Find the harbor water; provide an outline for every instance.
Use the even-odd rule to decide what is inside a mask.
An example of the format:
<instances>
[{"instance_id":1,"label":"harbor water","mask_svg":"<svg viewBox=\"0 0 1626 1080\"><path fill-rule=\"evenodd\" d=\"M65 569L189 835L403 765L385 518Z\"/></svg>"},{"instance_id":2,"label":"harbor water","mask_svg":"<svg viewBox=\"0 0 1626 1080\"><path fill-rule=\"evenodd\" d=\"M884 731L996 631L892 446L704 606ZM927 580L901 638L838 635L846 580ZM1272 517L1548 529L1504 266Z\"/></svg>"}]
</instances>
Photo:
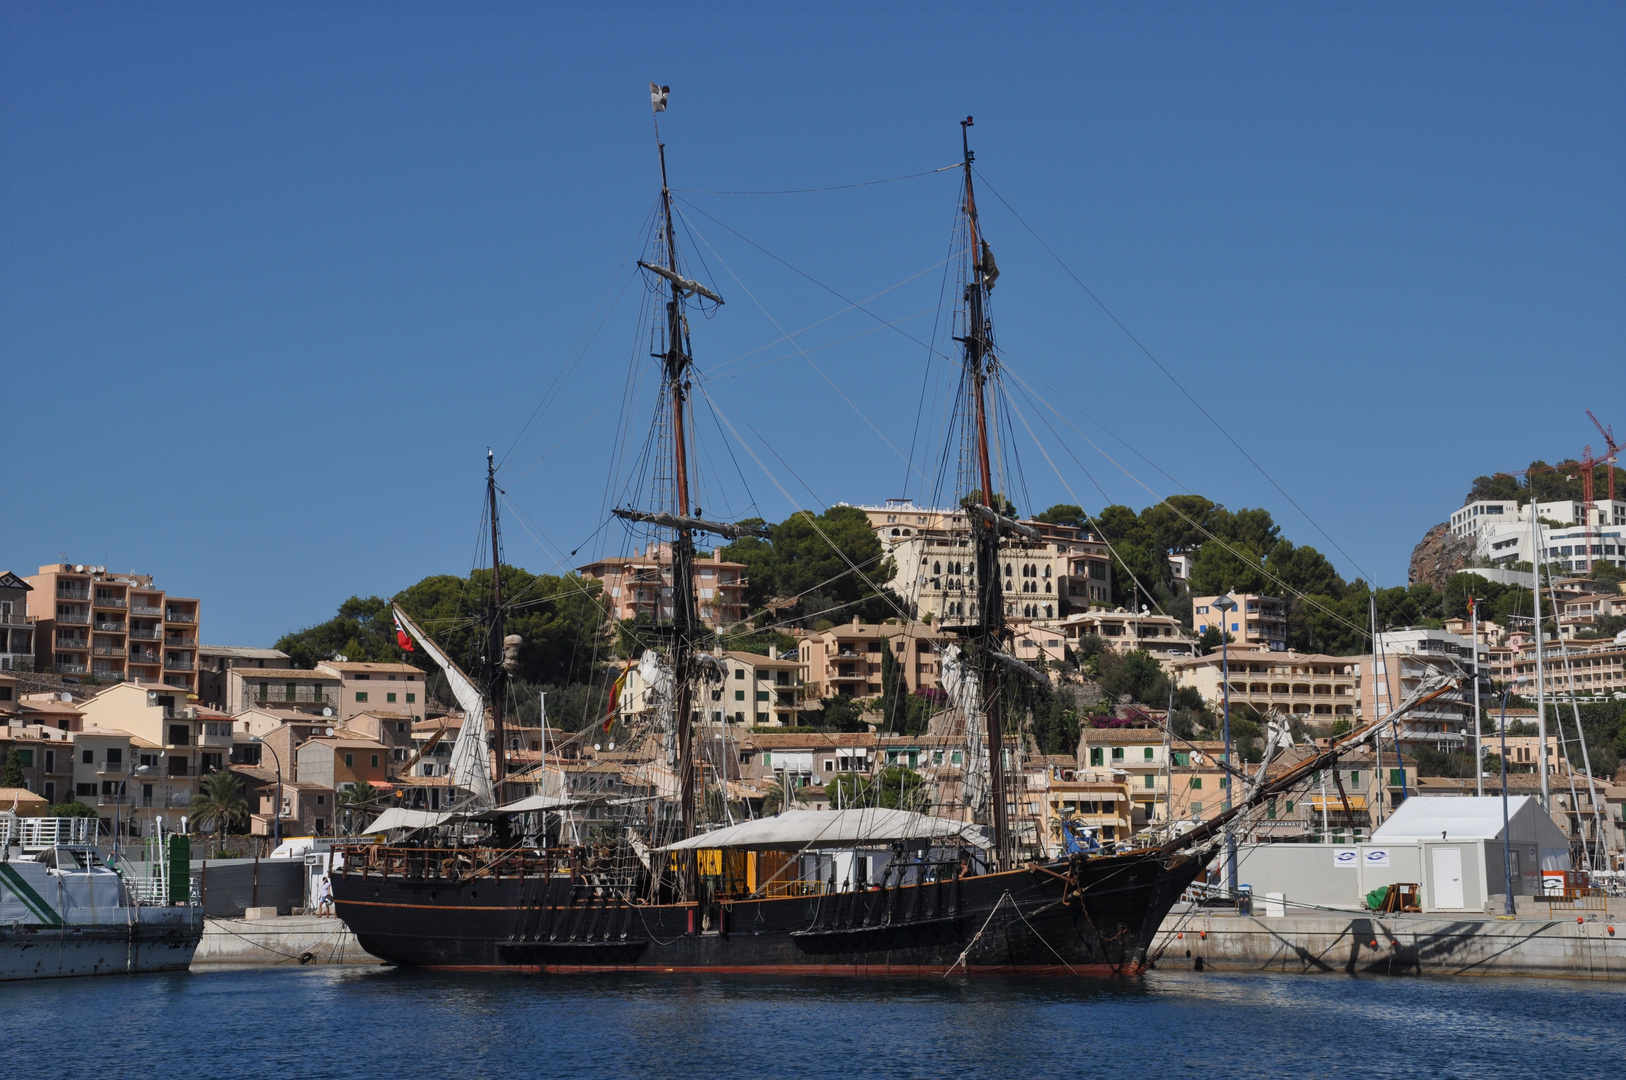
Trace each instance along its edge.
<instances>
[{"instance_id":1,"label":"harbor water","mask_svg":"<svg viewBox=\"0 0 1626 1080\"><path fill-rule=\"evenodd\" d=\"M1626 1070L1626 987L1528 978L1376 978L1163 972L1123 981L963 979L868 981L721 977L581 976L548 979L419 973L377 968L272 968L46 981L10 987L0 997L7 1075L40 1078L122 1073L134 1063L169 1080L240 1075L328 1080L390 1076L483 1080L541 1077L718 1080L729 1077L864 1078L1160 1076L1425 1077L1620 1077Z\"/></svg>"}]
</instances>

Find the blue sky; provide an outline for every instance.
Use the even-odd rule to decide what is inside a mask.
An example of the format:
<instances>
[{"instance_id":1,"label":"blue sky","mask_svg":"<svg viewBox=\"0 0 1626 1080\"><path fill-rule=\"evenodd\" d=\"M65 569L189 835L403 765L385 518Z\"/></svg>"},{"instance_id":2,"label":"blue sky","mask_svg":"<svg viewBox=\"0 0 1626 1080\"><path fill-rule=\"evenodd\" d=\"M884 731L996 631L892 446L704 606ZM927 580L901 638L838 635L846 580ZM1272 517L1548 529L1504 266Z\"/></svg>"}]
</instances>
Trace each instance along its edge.
<instances>
[{"instance_id":1,"label":"blue sky","mask_svg":"<svg viewBox=\"0 0 1626 1080\"><path fill-rule=\"evenodd\" d=\"M645 424L650 382L629 255L659 184L645 83L674 87L662 127L693 250L728 305L693 329L708 396L748 446L705 413L700 446L707 512L782 518L796 507L931 493L903 460L930 474L915 416L934 369L920 344L851 310L783 342L856 298L915 337L930 338L957 192L952 171L862 188L766 197L701 193L821 188L921 173L959 159L959 118L971 113L981 175L1313 519L1313 526L1169 381L988 191L982 217L1003 271L993 311L1010 368L1043 398L1022 405L1039 441L1017 428L1025 511L1064 501L1151 503L1146 490L1063 425L1062 414L1160 496L1183 489L1273 512L1289 537L1328 552L1344 574L1403 584L1410 547L1458 504L1473 476L1598 445L1584 408L1625 430L1626 9L1618 5L1185 4L987 5L107 5L10 3L0 10L0 361L9 407L0 562L23 573L57 558L151 572L175 594L202 596L207 641L255 645L328 617L347 595L382 593L474 562L485 447L505 458L508 560L541 572L621 546L619 533L599 529L629 364L643 371L633 427ZM517 443L540 400L568 372L533 433Z\"/></svg>"}]
</instances>

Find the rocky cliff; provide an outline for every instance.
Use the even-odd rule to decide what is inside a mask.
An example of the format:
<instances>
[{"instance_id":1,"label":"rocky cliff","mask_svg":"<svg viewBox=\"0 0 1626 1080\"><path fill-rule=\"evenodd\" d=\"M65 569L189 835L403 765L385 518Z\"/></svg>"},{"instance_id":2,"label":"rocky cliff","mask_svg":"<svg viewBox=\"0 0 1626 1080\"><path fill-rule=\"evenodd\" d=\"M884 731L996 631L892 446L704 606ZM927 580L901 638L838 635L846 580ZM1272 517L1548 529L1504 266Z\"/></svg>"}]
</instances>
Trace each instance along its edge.
<instances>
[{"instance_id":1,"label":"rocky cliff","mask_svg":"<svg viewBox=\"0 0 1626 1080\"><path fill-rule=\"evenodd\" d=\"M1451 536L1447 523L1441 523L1431 528L1414 550L1411 556L1407 584L1426 582L1442 592L1449 578L1464 567L1466 560L1475 548L1471 541Z\"/></svg>"}]
</instances>

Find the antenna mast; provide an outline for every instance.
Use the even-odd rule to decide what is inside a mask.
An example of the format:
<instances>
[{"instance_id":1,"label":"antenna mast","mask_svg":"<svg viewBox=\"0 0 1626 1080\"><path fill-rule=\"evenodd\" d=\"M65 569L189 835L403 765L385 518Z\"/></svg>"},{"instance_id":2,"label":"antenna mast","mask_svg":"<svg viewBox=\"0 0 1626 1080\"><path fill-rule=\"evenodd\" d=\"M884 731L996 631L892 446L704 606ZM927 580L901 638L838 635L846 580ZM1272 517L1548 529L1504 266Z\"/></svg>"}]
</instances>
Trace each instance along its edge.
<instances>
[{"instance_id":1,"label":"antenna mast","mask_svg":"<svg viewBox=\"0 0 1626 1080\"><path fill-rule=\"evenodd\" d=\"M488 466L487 489L490 519L493 580L489 615L490 635L486 652L488 693L492 722L492 735L495 751L495 801L500 805L506 801L506 741L503 719L506 673L503 661L505 656L504 612L502 602L501 569L497 494L492 451L488 447Z\"/></svg>"}]
</instances>

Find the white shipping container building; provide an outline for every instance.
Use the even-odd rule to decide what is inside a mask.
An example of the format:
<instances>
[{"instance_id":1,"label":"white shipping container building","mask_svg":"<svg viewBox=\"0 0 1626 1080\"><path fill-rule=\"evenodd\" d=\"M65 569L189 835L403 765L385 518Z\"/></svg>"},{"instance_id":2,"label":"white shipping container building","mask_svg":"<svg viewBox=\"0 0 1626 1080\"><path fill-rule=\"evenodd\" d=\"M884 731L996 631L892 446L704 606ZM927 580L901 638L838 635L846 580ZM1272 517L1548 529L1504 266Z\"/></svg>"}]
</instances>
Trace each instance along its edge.
<instances>
[{"instance_id":1,"label":"white shipping container building","mask_svg":"<svg viewBox=\"0 0 1626 1080\"><path fill-rule=\"evenodd\" d=\"M1355 845L1286 843L1239 845L1238 881L1252 890L1256 914L1273 915L1322 909L1362 910L1368 892L1395 883L1418 884L1424 912L1487 911L1493 898L1505 895L1502 797L1414 797L1405 801L1366 841ZM1509 797L1507 834L1514 894L1535 895L1542 891L1545 872L1562 888L1562 873L1571 869L1568 839L1532 797Z\"/></svg>"}]
</instances>

